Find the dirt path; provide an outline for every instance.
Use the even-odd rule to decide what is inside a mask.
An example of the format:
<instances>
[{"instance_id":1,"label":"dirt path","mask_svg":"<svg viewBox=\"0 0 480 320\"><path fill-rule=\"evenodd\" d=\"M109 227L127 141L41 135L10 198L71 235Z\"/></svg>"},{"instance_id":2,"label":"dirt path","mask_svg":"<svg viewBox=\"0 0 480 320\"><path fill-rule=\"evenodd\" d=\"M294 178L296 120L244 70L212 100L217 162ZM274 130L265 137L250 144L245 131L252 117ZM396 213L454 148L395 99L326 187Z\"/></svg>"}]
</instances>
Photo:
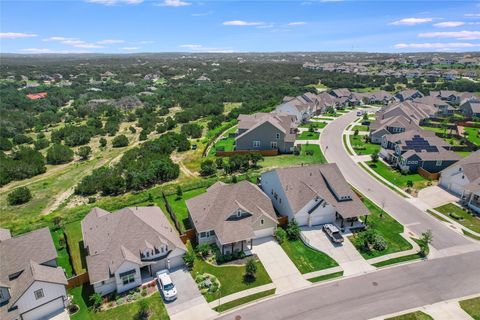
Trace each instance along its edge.
<instances>
[{"instance_id":1,"label":"dirt path","mask_svg":"<svg viewBox=\"0 0 480 320\"><path fill-rule=\"evenodd\" d=\"M179 154L176 152L175 152L171 154L171 158L174 163L178 164L180 169L186 176L191 177L197 177L197 175L185 166L183 162L183 157Z\"/></svg>"}]
</instances>

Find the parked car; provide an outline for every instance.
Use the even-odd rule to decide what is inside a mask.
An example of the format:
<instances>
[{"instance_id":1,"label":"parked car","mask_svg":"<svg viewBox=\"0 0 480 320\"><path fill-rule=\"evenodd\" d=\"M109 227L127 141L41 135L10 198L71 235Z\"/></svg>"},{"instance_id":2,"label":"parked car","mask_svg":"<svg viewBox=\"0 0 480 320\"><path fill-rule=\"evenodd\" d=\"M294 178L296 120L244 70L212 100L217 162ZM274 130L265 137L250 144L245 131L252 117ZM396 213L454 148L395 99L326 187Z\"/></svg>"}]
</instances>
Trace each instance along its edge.
<instances>
[{"instance_id":1,"label":"parked car","mask_svg":"<svg viewBox=\"0 0 480 320\"><path fill-rule=\"evenodd\" d=\"M362 116L364 113L364 111L360 110L361 111L357 111L357 116Z\"/></svg>"},{"instance_id":2,"label":"parked car","mask_svg":"<svg viewBox=\"0 0 480 320\"><path fill-rule=\"evenodd\" d=\"M343 236L341 235L340 231L335 225L331 224L326 224L324 225L323 226L323 230L330 238L332 242L337 243L342 243L344 240Z\"/></svg>"},{"instance_id":3,"label":"parked car","mask_svg":"<svg viewBox=\"0 0 480 320\"><path fill-rule=\"evenodd\" d=\"M159 271L156 274L158 282L159 282L159 286L165 300L167 301L171 301L176 299L177 295L177 291L175 286L172 281L168 271L167 269Z\"/></svg>"}]
</instances>

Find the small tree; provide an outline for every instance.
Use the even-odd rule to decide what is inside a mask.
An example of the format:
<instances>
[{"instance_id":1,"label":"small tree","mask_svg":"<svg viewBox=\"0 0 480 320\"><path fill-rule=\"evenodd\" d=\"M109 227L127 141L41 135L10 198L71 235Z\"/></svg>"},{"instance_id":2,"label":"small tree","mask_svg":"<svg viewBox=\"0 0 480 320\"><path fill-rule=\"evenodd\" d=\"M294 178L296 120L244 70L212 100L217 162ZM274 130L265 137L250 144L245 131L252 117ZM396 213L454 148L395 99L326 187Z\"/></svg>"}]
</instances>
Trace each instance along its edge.
<instances>
[{"instance_id":1,"label":"small tree","mask_svg":"<svg viewBox=\"0 0 480 320\"><path fill-rule=\"evenodd\" d=\"M149 318L150 310L148 302L144 299L140 299L138 303L138 308L139 306L138 312L136 316L136 319L143 320L143 319L147 319Z\"/></svg>"},{"instance_id":2,"label":"small tree","mask_svg":"<svg viewBox=\"0 0 480 320\"><path fill-rule=\"evenodd\" d=\"M254 261L253 259L249 259L246 264L245 266L246 272L246 277L249 279L253 280L256 278L257 266Z\"/></svg>"},{"instance_id":3,"label":"small tree","mask_svg":"<svg viewBox=\"0 0 480 320\"><path fill-rule=\"evenodd\" d=\"M215 163L218 169L222 169L224 165L223 158L219 157L220 158L216 158Z\"/></svg>"},{"instance_id":4,"label":"small tree","mask_svg":"<svg viewBox=\"0 0 480 320\"><path fill-rule=\"evenodd\" d=\"M211 160L206 160L201 163L201 167L200 174L203 176L209 176L214 174L215 172L216 174L216 168L215 163Z\"/></svg>"},{"instance_id":5,"label":"small tree","mask_svg":"<svg viewBox=\"0 0 480 320\"><path fill-rule=\"evenodd\" d=\"M54 226L56 230L60 229L61 225L62 218L59 216L55 216L53 219Z\"/></svg>"},{"instance_id":6,"label":"small tree","mask_svg":"<svg viewBox=\"0 0 480 320\"><path fill-rule=\"evenodd\" d=\"M431 230L429 229L423 233L422 234L420 241L420 253L422 256L426 256L428 253L429 249L429 245L432 243L433 239L433 235Z\"/></svg>"},{"instance_id":7,"label":"small tree","mask_svg":"<svg viewBox=\"0 0 480 320\"><path fill-rule=\"evenodd\" d=\"M300 235L300 228L298 224L295 220L293 220L289 222L286 228L286 233L289 240L295 240L299 239Z\"/></svg>"},{"instance_id":8,"label":"small tree","mask_svg":"<svg viewBox=\"0 0 480 320\"><path fill-rule=\"evenodd\" d=\"M177 199L181 199L183 195L183 193L182 189L178 184L176 190Z\"/></svg>"},{"instance_id":9,"label":"small tree","mask_svg":"<svg viewBox=\"0 0 480 320\"><path fill-rule=\"evenodd\" d=\"M359 132L358 128L357 130L356 128L354 131L354 136L358 136Z\"/></svg>"},{"instance_id":10,"label":"small tree","mask_svg":"<svg viewBox=\"0 0 480 320\"><path fill-rule=\"evenodd\" d=\"M53 144L47 151L46 160L48 164L56 165L61 164L67 163L71 161L72 161L74 153L70 148L64 145L60 144Z\"/></svg>"},{"instance_id":11,"label":"small tree","mask_svg":"<svg viewBox=\"0 0 480 320\"><path fill-rule=\"evenodd\" d=\"M408 188L412 188L413 186L413 181L411 180L407 180L406 184Z\"/></svg>"},{"instance_id":12,"label":"small tree","mask_svg":"<svg viewBox=\"0 0 480 320\"><path fill-rule=\"evenodd\" d=\"M193 269L195 258L194 252L188 251L183 257L185 264L189 270Z\"/></svg>"},{"instance_id":13,"label":"small tree","mask_svg":"<svg viewBox=\"0 0 480 320\"><path fill-rule=\"evenodd\" d=\"M364 113L363 116L363 120L366 121L368 120L368 113Z\"/></svg>"},{"instance_id":14,"label":"small tree","mask_svg":"<svg viewBox=\"0 0 480 320\"><path fill-rule=\"evenodd\" d=\"M312 133L315 132L316 127L315 126L314 124L310 124L308 130L308 131Z\"/></svg>"},{"instance_id":15,"label":"small tree","mask_svg":"<svg viewBox=\"0 0 480 320\"><path fill-rule=\"evenodd\" d=\"M130 126L129 129L132 134L135 134L136 133L136 129L132 126Z\"/></svg>"},{"instance_id":16,"label":"small tree","mask_svg":"<svg viewBox=\"0 0 480 320\"><path fill-rule=\"evenodd\" d=\"M99 293L95 293L91 295L90 294L89 301L90 301L92 305L91 308L96 312L100 310L103 300L102 301L102 297Z\"/></svg>"},{"instance_id":17,"label":"small tree","mask_svg":"<svg viewBox=\"0 0 480 320\"><path fill-rule=\"evenodd\" d=\"M82 146L78 148L77 154L81 160L87 160L89 158L92 151L91 147L89 146Z\"/></svg>"},{"instance_id":18,"label":"small tree","mask_svg":"<svg viewBox=\"0 0 480 320\"><path fill-rule=\"evenodd\" d=\"M107 143L107 140L106 139L102 137L102 138L99 139L99 143L101 148L102 148L106 147Z\"/></svg>"},{"instance_id":19,"label":"small tree","mask_svg":"<svg viewBox=\"0 0 480 320\"><path fill-rule=\"evenodd\" d=\"M31 200L32 196L30 190L26 187L20 187L15 189L7 195L7 200L10 206L11 205L18 205L26 203Z\"/></svg>"},{"instance_id":20,"label":"small tree","mask_svg":"<svg viewBox=\"0 0 480 320\"><path fill-rule=\"evenodd\" d=\"M205 258L209 255L210 251L210 247L209 244L205 243L204 243L197 245L196 249L195 249L198 254L203 258Z\"/></svg>"},{"instance_id":21,"label":"small tree","mask_svg":"<svg viewBox=\"0 0 480 320\"><path fill-rule=\"evenodd\" d=\"M147 140L148 136L147 138L147 132L144 130L143 129L140 133L139 138L140 141L143 141Z\"/></svg>"},{"instance_id":22,"label":"small tree","mask_svg":"<svg viewBox=\"0 0 480 320\"><path fill-rule=\"evenodd\" d=\"M275 233L275 237L278 243L281 244L284 242L287 236L287 235L286 231L282 228L278 228Z\"/></svg>"},{"instance_id":23,"label":"small tree","mask_svg":"<svg viewBox=\"0 0 480 320\"><path fill-rule=\"evenodd\" d=\"M375 163L378 162L379 158L379 156L378 152L374 152L371 156L372 163L373 162Z\"/></svg>"},{"instance_id":24,"label":"small tree","mask_svg":"<svg viewBox=\"0 0 480 320\"><path fill-rule=\"evenodd\" d=\"M264 160L263 156L259 153L254 153L250 154L250 160L252 164L253 167L257 167L257 163Z\"/></svg>"},{"instance_id":25,"label":"small tree","mask_svg":"<svg viewBox=\"0 0 480 320\"><path fill-rule=\"evenodd\" d=\"M117 135L112 141L112 147L117 148L129 146L128 145L129 142L128 139L125 135Z\"/></svg>"}]
</instances>

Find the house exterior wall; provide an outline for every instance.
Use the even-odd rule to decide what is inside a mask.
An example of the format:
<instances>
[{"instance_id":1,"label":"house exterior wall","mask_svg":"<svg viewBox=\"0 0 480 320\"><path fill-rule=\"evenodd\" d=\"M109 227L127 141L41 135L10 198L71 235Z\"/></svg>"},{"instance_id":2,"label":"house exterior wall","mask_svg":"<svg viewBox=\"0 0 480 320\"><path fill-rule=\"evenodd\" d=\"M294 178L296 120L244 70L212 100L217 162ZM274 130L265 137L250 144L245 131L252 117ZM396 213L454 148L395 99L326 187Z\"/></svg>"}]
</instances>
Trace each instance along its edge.
<instances>
[{"instance_id":1,"label":"house exterior wall","mask_svg":"<svg viewBox=\"0 0 480 320\"><path fill-rule=\"evenodd\" d=\"M281 185L277 175L275 171L268 171L270 172L263 173L261 177L262 182L261 187L265 193L271 200L274 207L280 215L284 216L288 216L290 220L295 218L294 213L291 208L287 198ZM275 192L278 195L275 198Z\"/></svg>"},{"instance_id":2,"label":"house exterior wall","mask_svg":"<svg viewBox=\"0 0 480 320\"><path fill-rule=\"evenodd\" d=\"M444 188L457 195L461 196L464 192L464 186L470 183L468 179L464 174L461 166L454 166L446 168L441 174L439 182L440 186Z\"/></svg>"},{"instance_id":3,"label":"house exterior wall","mask_svg":"<svg viewBox=\"0 0 480 320\"><path fill-rule=\"evenodd\" d=\"M477 192L472 192L471 197L470 195L469 201L467 205L470 209L474 210L476 213L480 213L480 191L475 191Z\"/></svg>"},{"instance_id":4,"label":"house exterior wall","mask_svg":"<svg viewBox=\"0 0 480 320\"><path fill-rule=\"evenodd\" d=\"M93 283L93 287L95 292L98 293L103 296L112 292L116 291L116 281L115 277L112 277L107 280L100 282Z\"/></svg>"},{"instance_id":5,"label":"house exterior wall","mask_svg":"<svg viewBox=\"0 0 480 320\"><path fill-rule=\"evenodd\" d=\"M25 313L33 309L37 311L31 311L28 317L31 319L40 319L48 315L53 311L58 311L63 310L65 306L63 302L66 298L66 290L65 285L45 282L35 281L18 300L15 304L18 308L19 314ZM49 304L50 303L57 305L55 301L57 298L61 298L62 303L59 307L51 308L39 308L40 306ZM34 292L42 288L44 296L36 300Z\"/></svg>"},{"instance_id":6,"label":"house exterior wall","mask_svg":"<svg viewBox=\"0 0 480 320\"><path fill-rule=\"evenodd\" d=\"M291 142L284 142L285 134L269 122L266 122L261 125L255 128L250 130L240 137L236 137L236 150L273 150L278 149L282 153L290 153L294 151L292 149L295 143ZM272 148L271 142L277 142L277 148ZM253 141L259 141L261 146L254 146ZM277 138L277 134L279 134L279 138Z\"/></svg>"},{"instance_id":7,"label":"house exterior wall","mask_svg":"<svg viewBox=\"0 0 480 320\"><path fill-rule=\"evenodd\" d=\"M287 103L285 103L276 107L275 111L278 113L287 113L287 114L295 116L298 122L302 121L302 114L298 109Z\"/></svg>"},{"instance_id":8,"label":"house exterior wall","mask_svg":"<svg viewBox=\"0 0 480 320\"><path fill-rule=\"evenodd\" d=\"M375 144L381 144L382 142L382 137L387 134L389 134L389 133L386 129L382 129L382 130L370 133L371 142Z\"/></svg>"},{"instance_id":9,"label":"house exterior wall","mask_svg":"<svg viewBox=\"0 0 480 320\"><path fill-rule=\"evenodd\" d=\"M127 261L125 261L115 272L115 278L117 290L120 293L129 290L138 286L142 284L140 269L138 265L134 263ZM124 285L121 277L120 276L121 273L126 272L133 269L135 270L134 279L135 280L131 283Z\"/></svg>"},{"instance_id":10,"label":"house exterior wall","mask_svg":"<svg viewBox=\"0 0 480 320\"><path fill-rule=\"evenodd\" d=\"M307 203L304 207L295 214L295 216L300 218L297 221L300 226L310 226L328 223L331 223L335 221L335 214L336 210L333 206L324 202L319 206L315 210L309 214L308 211L314 207L317 203L323 199L319 199L317 200L313 199ZM299 223L302 222L302 224Z\"/></svg>"},{"instance_id":11,"label":"house exterior wall","mask_svg":"<svg viewBox=\"0 0 480 320\"><path fill-rule=\"evenodd\" d=\"M254 231L258 231L263 229L272 228L276 228L277 224L276 221L272 221L272 220L266 217L260 217L260 218L253 222L253 229ZM261 223L262 221L263 219L263 224Z\"/></svg>"}]
</instances>

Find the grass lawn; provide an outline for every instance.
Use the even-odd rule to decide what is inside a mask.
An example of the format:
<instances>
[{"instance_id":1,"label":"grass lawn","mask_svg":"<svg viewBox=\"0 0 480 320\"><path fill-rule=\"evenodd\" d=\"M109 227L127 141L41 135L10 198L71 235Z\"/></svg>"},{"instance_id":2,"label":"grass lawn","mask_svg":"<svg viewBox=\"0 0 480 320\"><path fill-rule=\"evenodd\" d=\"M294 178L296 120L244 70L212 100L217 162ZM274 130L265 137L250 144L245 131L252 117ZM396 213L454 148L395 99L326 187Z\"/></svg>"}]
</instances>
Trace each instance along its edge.
<instances>
[{"instance_id":1,"label":"grass lawn","mask_svg":"<svg viewBox=\"0 0 480 320\"><path fill-rule=\"evenodd\" d=\"M343 276L344 271L340 271L338 272L332 273L325 275L320 276L308 279L307 280L313 283L319 282L336 278Z\"/></svg>"},{"instance_id":2,"label":"grass lawn","mask_svg":"<svg viewBox=\"0 0 480 320\"><path fill-rule=\"evenodd\" d=\"M335 260L334 260L326 254L320 251L315 250L307 246L299 239L294 241L285 240L281 245L284 250L300 272L303 274L330 268L338 266Z\"/></svg>"},{"instance_id":3,"label":"grass lawn","mask_svg":"<svg viewBox=\"0 0 480 320\"><path fill-rule=\"evenodd\" d=\"M222 138L219 139L212 147L209 152L209 155L215 155L215 154L217 150L226 151L233 151L235 147L235 138L231 137L230 138L228 134L235 133L237 129L236 127L232 127L223 134Z\"/></svg>"},{"instance_id":4,"label":"grass lawn","mask_svg":"<svg viewBox=\"0 0 480 320\"><path fill-rule=\"evenodd\" d=\"M355 130L362 131L368 131L369 129L369 127L365 125L356 125L350 130L355 131Z\"/></svg>"},{"instance_id":5,"label":"grass lawn","mask_svg":"<svg viewBox=\"0 0 480 320\"><path fill-rule=\"evenodd\" d=\"M188 216L188 212L185 201L196 196L206 192L206 188L200 188L196 189L190 190L183 192L182 198L178 198L176 194L173 194L166 197L177 218L181 225L182 231L187 230L191 228L190 222ZM168 214L165 208L164 213ZM162 208L163 211L163 205Z\"/></svg>"},{"instance_id":6,"label":"grass lawn","mask_svg":"<svg viewBox=\"0 0 480 320\"><path fill-rule=\"evenodd\" d=\"M66 248L66 243L64 235L64 232L61 228L51 232L52 238L58 255L56 259L58 265L64 269L66 273L68 278L73 275L73 269L70 263L70 258Z\"/></svg>"},{"instance_id":7,"label":"grass lawn","mask_svg":"<svg viewBox=\"0 0 480 320\"><path fill-rule=\"evenodd\" d=\"M291 154L287 155L281 155L268 157L264 157L264 161L259 162L258 165L263 169L261 170L269 169L299 165L304 164L317 164L326 163L326 160L318 145L310 144L302 144L300 155L295 155ZM308 149L313 151L313 155L306 155Z\"/></svg>"},{"instance_id":8,"label":"grass lawn","mask_svg":"<svg viewBox=\"0 0 480 320\"><path fill-rule=\"evenodd\" d=\"M222 312L233 308L244 304L255 300L269 296L274 294L276 289L272 289L270 290L269 290L257 293L235 300L220 305L214 308L214 310L218 312Z\"/></svg>"},{"instance_id":9,"label":"grass lawn","mask_svg":"<svg viewBox=\"0 0 480 320\"><path fill-rule=\"evenodd\" d=\"M407 188L407 183L409 180L413 182L413 188L418 190L424 188L428 186L429 181L418 174L403 174L399 171L391 168L383 162L379 161L375 163L370 161L366 164L377 173L384 178L398 187L403 189Z\"/></svg>"},{"instance_id":10,"label":"grass lawn","mask_svg":"<svg viewBox=\"0 0 480 320\"><path fill-rule=\"evenodd\" d=\"M429 248L427 248L425 253L424 255L420 252L413 254L405 256L394 258L387 260L374 264L372 265L376 267L381 267L399 263L415 260L422 259L426 257L424 256L428 256L429 250ZM412 238L420 247L422 243L421 239L416 239Z\"/></svg>"},{"instance_id":11,"label":"grass lawn","mask_svg":"<svg viewBox=\"0 0 480 320\"><path fill-rule=\"evenodd\" d=\"M207 292L204 296L208 302L209 302L234 293L248 289L267 284L272 282L262 263L258 260L255 261L257 268L256 278L254 282L249 282L245 280L245 266L235 266L231 265L219 266L215 266L196 256L193 269L190 271L194 280L197 275L207 273L215 276L220 282L220 289L216 292L212 294ZM188 245L189 250L192 250L192 246Z\"/></svg>"},{"instance_id":12,"label":"grass lawn","mask_svg":"<svg viewBox=\"0 0 480 320\"><path fill-rule=\"evenodd\" d=\"M358 233L355 234L349 237L350 240L365 259L369 259L396 252L399 252L411 249L411 245L401 234L404 230L403 225L398 222L385 212L384 212L382 218L380 215L382 210L366 197L362 200L369 210L370 214L366 222L377 231L385 240L388 246L384 251L378 251L373 249L370 251L365 250L363 244L359 240Z\"/></svg>"},{"instance_id":13,"label":"grass lawn","mask_svg":"<svg viewBox=\"0 0 480 320\"><path fill-rule=\"evenodd\" d=\"M328 117L314 117L311 119L322 121L329 121L334 120L334 118Z\"/></svg>"},{"instance_id":14,"label":"grass lawn","mask_svg":"<svg viewBox=\"0 0 480 320\"><path fill-rule=\"evenodd\" d=\"M427 131L431 131L436 133L440 133L445 134L443 133L449 134L447 133L452 133L453 130L441 128L439 127L421 126L421 128Z\"/></svg>"},{"instance_id":15,"label":"grass lawn","mask_svg":"<svg viewBox=\"0 0 480 320\"><path fill-rule=\"evenodd\" d=\"M139 310L139 302L140 300L103 311L95 312L88 310L88 300L91 293L91 289L84 286L69 289L69 294L73 295L73 300L75 304L79 305L80 309L78 312L69 317L73 320L92 320L137 319L137 315ZM144 298L148 303L150 310L150 320L164 320L169 319L169 317L159 293L157 292L145 298Z\"/></svg>"},{"instance_id":16,"label":"grass lawn","mask_svg":"<svg viewBox=\"0 0 480 320\"><path fill-rule=\"evenodd\" d=\"M462 230L463 234L475 240L480 241L480 237L473 234L463 229Z\"/></svg>"},{"instance_id":17,"label":"grass lawn","mask_svg":"<svg viewBox=\"0 0 480 320\"><path fill-rule=\"evenodd\" d=\"M433 318L427 314L421 311L414 311L416 312L409 313L402 315L389 318L385 319L386 320L433 320Z\"/></svg>"},{"instance_id":18,"label":"grass lawn","mask_svg":"<svg viewBox=\"0 0 480 320\"><path fill-rule=\"evenodd\" d=\"M456 153L462 157L466 157L470 155L472 153L468 151L455 151L455 153Z\"/></svg>"},{"instance_id":19,"label":"grass lawn","mask_svg":"<svg viewBox=\"0 0 480 320\"><path fill-rule=\"evenodd\" d=\"M350 143L352 146L355 152L359 155L367 155L375 153L380 151L380 145L370 143L366 143L363 135L350 135L349 138L350 139Z\"/></svg>"},{"instance_id":20,"label":"grass lawn","mask_svg":"<svg viewBox=\"0 0 480 320\"><path fill-rule=\"evenodd\" d=\"M299 126L301 128L310 128L312 126L317 129L321 129L325 127L328 124L325 122L319 122L311 121L313 122L306 123Z\"/></svg>"},{"instance_id":21,"label":"grass lawn","mask_svg":"<svg viewBox=\"0 0 480 320\"><path fill-rule=\"evenodd\" d=\"M83 240L80 221L75 222L71 223L64 226L64 230L68 244L74 272L78 275L86 271L85 258L83 251Z\"/></svg>"},{"instance_id":22,"label":"grass lawn","mask_svg":"<svg viewBox=\"0 0 480 320\"><path fill-rule=\"evenodd\" d=\"M320 135L318 132L313 132L305 131L298 135L297 140L318 140Z\"/></svg>"},{"instance_id":23,"label":"grass lawn","mask_svg":"<svg viewBox=\"0 0 480 320\"><path fill-rule=\"evenodd\" d=\"M454 204L450 203L436 208L434 209L446 216L451 218L459 223L469 229L476 232L480 232L480 219L476 217L471 215L470 213Z\"/></svg>"},{"instance_id":24,"label":"grass lawn","mask_svg":"<svg viewBox=\"0 0 480 320\"><path fill-rule=\"evenodd\" d=\"M472 318L476 320L480 320L480 297L476 297L478 298L474 298L466 300L460 301L459 303L462 309L469 314Z\"/></svg>"},{"instance_id":25,"label":"grass lawn","mask_svg":"<svg viewBox=\"0 0 480 320\"><path fill-rule=\"evenodd\" d=\"M480 132L480 129L471 127L464 127L464 131L467 133L468 133L467 139L478 146L480 146L480 135L477 133Z\"/></svg>"}]
</instances>

